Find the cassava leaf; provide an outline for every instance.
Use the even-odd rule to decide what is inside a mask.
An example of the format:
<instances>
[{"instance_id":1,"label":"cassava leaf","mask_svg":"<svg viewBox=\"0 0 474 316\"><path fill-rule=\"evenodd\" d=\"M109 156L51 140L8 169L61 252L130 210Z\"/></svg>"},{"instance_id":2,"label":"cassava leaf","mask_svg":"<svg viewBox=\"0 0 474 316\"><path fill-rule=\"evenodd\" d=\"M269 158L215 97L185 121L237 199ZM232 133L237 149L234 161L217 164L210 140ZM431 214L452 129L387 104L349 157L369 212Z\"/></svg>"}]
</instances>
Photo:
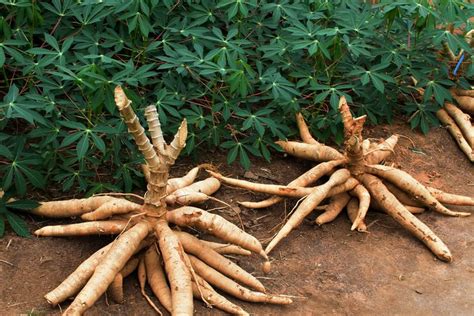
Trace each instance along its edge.
<instances>
[{"instance_id":1,"label":"cassava leaf","mask_svg":"<svg viewBox=\"0 0 474 316\"><path fill-rule=\"evenodd\" d=\"M470 30L469 18L474 15L472 6L460 1L381 1L374 5L367 1L274 1L262 0L156 1L13 1L3 1L0 19L0 65L2 69L0 113L0 185L5 188L15 188L18 195L50 184L68 190L75 188L87 192L114 185L131 190L141 188L141 179L131 166L140 164L142 158L118 113L114 100L114 87L120 85L124 88L140 121L145 124L144 109L148 104L156 104L165 137L173 135L180 121L186 116L189 123L188 142L183 154L196 156L216 145L226 151L229 163L237 160L247 167L252 156L261 155L270 160L274 140L295 135L294 112L308 111L308 123L319 137L339 142L342 138L340 120L337 110L339 98L343 95L373 122L381 123L392 119L394 112L404 112L414 116L410 124L426 133L432 125L433 114L445 102L451 99L449 89L456 84L469 89L474 69L473 50L462 35L446 31L444 26L451 25L462 33ZM411 85L411 76L418 80L417 88L426 89L422 99ZM448 61L445 45L455 53L456 60ZM97 178L106 171L118 176ZM16 145L22 142L20 151Z\"/></svg>"},{"instance_id":2,"label":"cassava leaf","mask_svg":"<svg viewBox=\"0 0 474 316\"><path fill-rule=\"evenodd\" d=\"M7 220L9 224L12 228L16 234L22 237L29 237L30 235L27 224L26 223L22 218L12 212L8 211L5 214Z\"/></svg>"},{"instance_id":3,"label":"cassava leaf","mask_svg":"<svg viewBox=\"0 0 474 316\"><path fill-rule=\"evenodd\" d=\"M5 220L2 214L0 214L0 238L3 237L5 230Z\"/></svg>"},{"instance_id":4,"label":"cassava leaf","mask_svg":"<svg viewBox=\"0 0 474 316\"><path fill-rule=\"evenodd\" d=\"M7 208L10 208L24 210L30 210L35 208L39 206L41 204L37 202L32 200L15 200L17 201L8 202L6 205Z\"/></svg>"}]
</instances>

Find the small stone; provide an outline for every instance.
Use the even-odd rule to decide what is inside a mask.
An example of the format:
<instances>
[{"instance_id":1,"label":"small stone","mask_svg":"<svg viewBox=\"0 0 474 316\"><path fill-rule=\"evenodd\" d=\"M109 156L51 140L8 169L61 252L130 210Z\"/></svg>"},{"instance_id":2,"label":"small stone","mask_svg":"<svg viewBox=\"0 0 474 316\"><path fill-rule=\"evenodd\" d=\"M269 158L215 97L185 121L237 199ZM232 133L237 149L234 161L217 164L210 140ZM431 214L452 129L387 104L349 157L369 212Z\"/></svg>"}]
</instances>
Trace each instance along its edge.
<instances>
[{"instance_id":1,"label":"small stone","mask_svg":"<svg viewBox=\"0 0 474 316\"><path fill-rule=\"evenodd\" d=\"M245 178L255 180L259 179L259 177L252 172L250 171L246 171L243 176Z\"/></svg>"},{"instance_id":2,"label":"small stone","mask_svg":"<svg viewBox=\"0 0 474 316\"><path fill-rule=\"evenodd\" d=\"M46 256L42 257L44 256L40 257L40 264L44 264L45 263L53 260L52 258L48 256Z\"/></svg>"}]
</instances>

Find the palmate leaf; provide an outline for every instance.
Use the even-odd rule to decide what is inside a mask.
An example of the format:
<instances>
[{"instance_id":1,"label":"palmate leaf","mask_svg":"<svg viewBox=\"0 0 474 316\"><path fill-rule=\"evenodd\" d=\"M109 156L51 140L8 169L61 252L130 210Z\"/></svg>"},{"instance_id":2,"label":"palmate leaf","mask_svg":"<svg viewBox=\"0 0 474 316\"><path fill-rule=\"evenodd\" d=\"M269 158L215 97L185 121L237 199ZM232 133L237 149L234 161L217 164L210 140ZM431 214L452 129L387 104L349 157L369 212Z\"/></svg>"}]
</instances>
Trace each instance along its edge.
<instances>
[{"instance_id":1,"label":"palmate leaf","mask_svg":"<svg viewBox=\"0 0 474 316\"><path fill-rule=\"evenodd\" d=\"M230 84L230 88L231 92L235 92L239 93L241 97L243 97L247 96L250 87L250 83L248 79L248 75L243 72L245 71L241 70L235 70L233 74L229 76L228 81Z\"/></svg>"},{"instance_id":2,"label":"palmate leaf","mask_svg":"<svg viewBox=\"0 0 474 316\"><path fill-rule=\"evenodd\" d=\"M51 35L47 33L44 34L45 40L52 48L59 52L60 50L57 40Z\"/></svg>"},{"instance_id":3,"label":"palmate leaf","mask_svg":"<svg viewBox=\"0 0 474 316\"><path fill-rule=\"evenodd\" d=\"M5 230L5 220L2 214L0 214L0 238L3 237Z\"/></svg>"},{"instance_id":4,"label":"palmate leaf","mask_svg":"<svg viewBox=\"0 0 474 316\"><path fill-rule=\"evenodd\" d=\"M32 166L38 166L41 162L39 156L29 151L25 147L25 138L18 138L14 152L10 152L8 159L4 164L0 165L0 172L2 172L5 177L0 178L2 182L0 185L4 190L8 190L13 183L17 191L17 194L21 196L25 194L27 189L27 180L36 187L43 187L45 182L44 178L39 172L32 169Z\"/></svg>"},{"instance_id":5,"label":"palmate leaf","mask_svg":"<svg viewBox=\"0 0 474 316\"><path fill-rule=\"evenodd\" d=\"M231 164L234 162L237 157L239 149L238 145L234 145L236 146L230 147L230 149L227 155L227 164ZM225 143L221 145L221 147L226 148Z\"/></svg>"},{"instance_id":6,"label":"palmate leaf","mask_svg":"<svg viewBox=\"0 0 474 316\"><path fill-rule=\"evenodd\" d=\"M243 1L227 0L220 0L222 1L218 1L217 8L226 8L227 14L227 19L230 20L238 13L243 14L241 15L245 17L247 16L249 11L249 7L254 7L256 1L249 1L241 0Z\"/></svg>"},{"instance_id":7,"label":"palmate leaf","mask_svg":"<svg viewBox=\"0 0 474 316\"><path fill-rule=\"evenodd\" d=\"M77 154L79 159L83 159L87 152L89 148L89 139L88 134L84 133L82 137L77 144L76 149Z\"/></svg>"},{"instance_id":8,"label":"palmate leaf","mask_svg":"<svg viewBox=\"0 0 474 316\"><path fill-rule=\"evenodd\" d=\"M75 121L59 121L59 125L60 124L63 126L67 127L71 129L85 130L86 128L86 127L83 123Z\"/></svg>"},{"instance_id":9,"label":"palmate leaf","mask_svg":"<svg viewBox=\"0 0 474 316\"><path fill-rule=\"evenodd\" d=\"M30 234L27 226L23 219L14 213L11 209L30 210L40 205L37 202L28 200L17 200L11 201L11 195L12 191L7 191L4 195L0 200L0 238L4 235L5 227L5 220L8 222L16 234L23 237L28 237Z\"/></svg>"},{"instance_id":10,"label":"palmate leaf","mask_svg":"<svg viewBox=\"0 0 474 316\"><path fill-rule=\"evenodd\" d=\"M105 168L115 175L124 166L141 158L118 115L113 98L113 88L121 84L133 102L132 106L142 121L144 106L156 103L165 135L171 135L183 117L188 116L190 134L184 154L196 155L206 143L214 147L231 140L230 148L220 147L228 153L229 161L238 161L246 165L252 156L262 155L269 160L273 141L295 133L293 112L305 109L311 112L308 123L320 137L341 139L341 124L336 111L340 96L353 97L356 104L376 122L391 120L393 110L413 113L421 111L410 123L425 131L434 124L430 121L435 110L450 97L448 89L454 84L469 87L468 81L474 72L472 50L461 34L446 33L444 26L451 25L467 32L471 26L465 22L473 15L473 5L466 2L434 0L431 6L425 1L380 1L375 6L363 1L216 0L202 1L118 1L74 0L60 1L1 1L3 5L0 20L0 63L5 70L0 81L0 143L0 185L26 192L49 181L60 183L66 189L79 185L82 190L97 189L97 170ZM465 58L453 82L447 79L453 75L453 65L442 55L443 42L457 53L464 48ZM407 103L396 100L410 100L417 92L406 88L411 75L418 79L419 87L425 88L425 100L413 110ZM111 179L108 184L119 184L128 189L141 183L133 172L123 173L127 180ZM17 156L15 145L26 135L25 155ZM24 162L13 168L11 162L25 160L26 155L36 155L38 163ZM244 110L257 118L240 114ZM243 143L237 148L235 136ZM99 130L98 126L110 127Z\"/></svg>"},{"instance_id":11,"label":"palmate leaf","mask_svg":"<svg viewBox=\"0 0 474 316\"><path fill-rule=\"evenodd\" d=\"M249 157L248 152L252 153L255 156L261 156L260 152L259 152L258 148L254 147L251 145L242 142L236 141L227 141L222 143L220 147L228 149L227 159L227 163L230 164L234 162L238 156L239 158L239 162L247 171L250 167L251 163ZM245 142L249 142L248 138Z\"/></svg>"},{"instance_id":12,"label":"palmate leaf","mask_svg":"<svg viewBox=\"0 0 474 316\"><path fill-rule=\"evenodd\" d=\"M10 166L8 166L0 169L4 174L3 180L1 186L3 190L7 190L11 187L13 180L13 176L14 172L12 167Z\"/></svg>"},{"instance_id":13,"label":"palmate leaf","mask_svg":"<svg viewBox=\"0 0 474 316\"><path fill-rule=\"evenodd\" d=\"M18 168L27 178L32 185L38 188L44 188L45 184L45 179L43 175L39 172L20 163L19 165L18 163Z\"/></svg>"},{"instance_id":14,"label":"palmate leaf","mask_svg":"<svg viewBox=\"0 0 474 316\"><path fill-rule=\"evenodd\" d=\"M20 196L24 196L26 194L27 188L27 184L24 175L20 172L18 168L13 167L12 169L14 170L14 176L13 180L14 180L15 187L17 191Z\"/></svg>"},{"instance_id":15,"label":"palmate leaf","mask_svg":"<svg viewBox=\"0 0 474 316\"><path fill-rule=\"evenodd\" d=\"M36 201L30 200L14 200L16 201L8 202L6 205L7 208L10 208L22 210L30 210L35 208L39 206L41 204Z\"/></svg>"},{"instance_id":16,"label":"palmate leaf","mask_svg":"<svg viewBox=\"0 0 474 316\"><path fill-rule=\"evenodd\" d=\"M18 87L14 84L9 88L8 92L5 96L2 103L0 103L0 113L3 113L6 118L21 118L27 121L32 124L36 121L44 124L45 122L44 118L33 109L41 106L37 104L25 99L20 93Z\"/></svg>"},{"instance_id":17,"label":"palmate leaf","mask_svg":"<svg viewBox=\"0 0 474 316\"><path fill-rule=\"evenodd\" d=\"M385 89L384 85L381 79L379 78L374 74L373 73L370 77L370 79L372 82L375 88L382 93L384 93L384 89Z\"/></svg>"},{"instance_id":18,"label":"palmate leaf","mask_svg":"<svg viewBox=\"0 0 474 316\"><path fill-rule=\"evenodd\" d=\"M69 135L65 137L60 145L60 147L66 147L77 141L81 136L84 133L77 132L79 133L74 133Z\"/></svg>"},{"instance_id":19,"label":"palmate leaf","mask_svg":"<svg viewBox=\"0 0 474 316\"><path fill-rule=\"evenodd\" d=\"M41 116L36 112L28 108L28 105L17 103L16 105L12 106L12 113L11 117L20 118L24 119L29 122L29 123L34 124L35 120L43 123L45 122Z\"/></svg>"},{"instance_id":20,"label":"palmate leaf","mask_svg":"<svg viewBox=\"0 0 474 316\"><path fill-rule=\"evenodd\" d=\"M3 49L0 45L0 67L3 67L4 63L6 58L5 59L5 54Z\"/></svg>"},{"instance_id":21,"label":"palmate leaf","mask_svg":"<svg viewBox=\"0 0 474 316\"><path fill-rule=\"evenodd\" d=\"M92 137L93 142L98 149L102 152L105 153L106 151L106 146L104 142L99 136L94 133L90 133L91 139Z\"/></svg>"},{"instance_id":22,"label":"palmate leaf","mask_svg":"<svg viewBox=\"0 0 474 316\"><path fill-rule=\"evenodd\" d=\"M424 100L427 101L429 100L429 97L434 96L434 98L439 105L443 105L445 101L452 101L452 98L450 93L448 89L447 89L442 85L449 86L453 83L447 80L432 80L426 83L425 93L429 96L424 96Z\"/></svg>"},{"instance_id":23,"label":"palmate leaf","mask_svg":"<svg viewBox=\"0 0 474 316\"><path fill-rule=\"evenodd\" d=\"M6 158L11 160L15 158L13 158L13 153L8 149L9 148L1 144L0 145L0 156L2 156Z\"/></svg>"},{"instance_id":24,"label":"palmate leaf","mask_svg":"<svg viewBox=\"0 0 474 316\"><path fill-rule=\"evenodd\" d=\"M16 234L22 237L30 237L30 235L27 224L26 223L23 219L14 213L10 211L7 210L5 213L6 218L9 224L12 228Z\"/></svg>"},{"instance_id":25,"label":"palmate leaf","mask_svg":"<svg viewBox=\"0 0 474 316\"><path fill-rule=\"evenodd\" d=\"M240 147L239 150L240 162L242 166L243 166L245 170L248 170L250 167L250 160L248 155L245 149L247 147Z\"/></svg>"}]
</instances>

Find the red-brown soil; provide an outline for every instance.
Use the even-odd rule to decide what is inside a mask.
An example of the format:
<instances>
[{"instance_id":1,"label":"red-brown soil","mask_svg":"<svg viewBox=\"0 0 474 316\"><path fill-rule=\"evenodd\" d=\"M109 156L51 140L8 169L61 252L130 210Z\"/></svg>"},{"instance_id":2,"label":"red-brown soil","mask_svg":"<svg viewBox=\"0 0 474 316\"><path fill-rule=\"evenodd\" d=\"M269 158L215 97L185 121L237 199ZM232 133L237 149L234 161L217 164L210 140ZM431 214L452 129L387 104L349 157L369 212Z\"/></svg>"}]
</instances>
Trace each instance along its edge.
<instances>
[{"instance_id":1,"label":"red-brown soil","mask_svg":"<svg viewBox=\"0 0 474 316\"><path fill-rule=\"evenodd\" d=\"M387 215L370 211L366 220L370 233L366 234L350 231L350 225L345 213L332 223L319 227L312 225L314 216L309 218L272 252L273 268L269 275L263 275L260 269L261 260L257 256L235 258L243 267L259 276L270 292L295 295L294 304L285 307L237 302L253 315L306 315L310 314L357 315L378 314L391 315L466 315L474 312L474 216L463 218L445 217L428 211L418 216L443 239L453 253L454 260L450 265L437 260L425 246L409 234ZM0 310L2 315L28 313L37 315L59 313L59 308L50 308L42 296L57 285L81 262L102 245L111 241L111 237L63 238L19 238L9 232L0 242L0 292ZM390 160L423 182L450 192L474 196L474 169L443 128L433 129L427 137L411 131L404 123L367 129L366 135L373 137L386 137L395 132L410 138L401 138L395 153ZM252 173L258 176L260 182L287 183L311 167L312 163L276 154L271 164L261 160L253 160ZM285 213L291 210L296 200L289 200L268 209L257 211L241 208L241 216L248 231L264 242L275 232L274 227L282 223ZM135 275L125 281L125 303L121 305L106 302L102 297L87 314L92 315L154 315L153 311L141 296ZM236 206L235 201L262 198L251 193L223 186L215 196ZM237 166L225 166L225 155L214 153L208 157L202 157L200 161L220 164L220 170L225 174L242 177L245 172ZM50 224L65 222L31 217L28 221L31 230ZM201 302L195 301L196 315L223 314L215 309L207 309ZM173 175L179 175L191 168L191 163L185 158L173 170ZM238 222L232 211L218 211L234 222ZM219 206L213 202L202 207L207 209Z\"/></svg>"}]
</instances>

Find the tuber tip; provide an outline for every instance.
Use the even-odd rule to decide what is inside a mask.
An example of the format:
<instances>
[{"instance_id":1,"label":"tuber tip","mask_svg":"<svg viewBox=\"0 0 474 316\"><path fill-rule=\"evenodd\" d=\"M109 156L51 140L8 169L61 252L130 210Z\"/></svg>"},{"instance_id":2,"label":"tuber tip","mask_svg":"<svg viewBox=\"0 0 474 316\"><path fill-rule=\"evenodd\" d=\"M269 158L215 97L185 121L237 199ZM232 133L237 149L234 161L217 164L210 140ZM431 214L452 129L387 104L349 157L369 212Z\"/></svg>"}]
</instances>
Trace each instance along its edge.
<instances>
[{"instance_id":1,"label":"tuber tip","mask_svg":"<svg viewBox=\"0 0 474 316\"><path fill-rule=\"evenodd\" d=\"M354 222L351 227L351 231L353 231L357 228L358 224L358 221L354 221Z\"/></svg>"},{"instance_id":2,"label":"tuber tip","mask_svg":"<svg viewBox=\"0 0 474 316\"><path fill-rule=\"evenodd\" d=\"M33 234L37 236L41 236L43 231L42 227L41 229L35 230Z\"/></svg>"},{"instance_id":3,"label":"tuber tip","mask_svg":"<svg viewBox=\"0 0 474 316\"><path fill-rule=\"evenodd\" d=\"M453 258L450 252L448 251L443 251L445 252L436 255L438 258L439 259L445 262L450 263L453 261Z\"/></svg>"},{"instance_id":4,"label":"tuber tip","mask_svg":"<svg viewBox=\"0 0 474 316\"><path fill-rule=\"evenodd\" d=\"M268 274L271 270L271 265L270 261L267 261L263 263L262 268L263 272L266 274Z\"/></svg>"}]
</instances>

